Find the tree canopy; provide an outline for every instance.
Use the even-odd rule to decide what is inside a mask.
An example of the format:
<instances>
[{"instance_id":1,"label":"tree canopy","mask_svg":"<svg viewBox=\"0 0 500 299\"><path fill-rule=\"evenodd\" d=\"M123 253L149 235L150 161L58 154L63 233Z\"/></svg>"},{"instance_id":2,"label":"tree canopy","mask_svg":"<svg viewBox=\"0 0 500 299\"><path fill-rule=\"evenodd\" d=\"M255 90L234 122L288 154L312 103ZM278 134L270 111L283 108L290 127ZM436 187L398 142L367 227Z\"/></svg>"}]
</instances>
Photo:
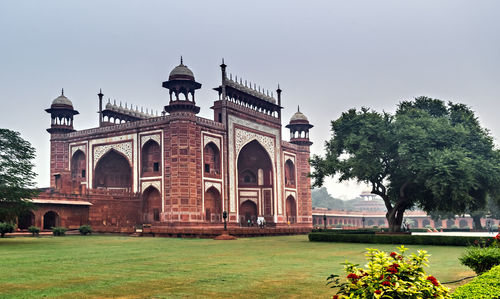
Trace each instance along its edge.
<instances>
[{"instance_id":1,"label":"tree canopy","mask_svg":"<svg viewBox=\"0 0 500 299\"><path fill-rule=\"evenodd\" d=\"M21 138L19 133L6 129L0 129L0 221L12 221L19 215L29 209L33 208L33 204L28 200L39 194L34 188L34 184L33 180L36 175L33 171L33 160L35 156L35 150L28 141Z\"/></svg>"},{"instance_id":2,"label":"tree canopy","mask_svg":"<svg viewBox=\"0 0 500 299\"><path fill-rule=\"evenodd\" d=\"M404 101L399 104L395 114L384 112L380 113L366 108L360 110L352 109L342 114L340 118L332 122L332 138L326 144L326 156L322 157L315 155L312 159L314 186L321 186L326 176L340 175L340 181L354 179L358 181L368 183L372 188L371 192L383 198L387 211L386 217L391 231L400 231L404 211L416 206L427 212L438 210L460 214L485 207L487 194L497 194L500 183L500 155L494 146L492 138L487 130L481 127L473 111L467 106L425 97L419 97L412 101Z\"/></svg>"}]
</instances>

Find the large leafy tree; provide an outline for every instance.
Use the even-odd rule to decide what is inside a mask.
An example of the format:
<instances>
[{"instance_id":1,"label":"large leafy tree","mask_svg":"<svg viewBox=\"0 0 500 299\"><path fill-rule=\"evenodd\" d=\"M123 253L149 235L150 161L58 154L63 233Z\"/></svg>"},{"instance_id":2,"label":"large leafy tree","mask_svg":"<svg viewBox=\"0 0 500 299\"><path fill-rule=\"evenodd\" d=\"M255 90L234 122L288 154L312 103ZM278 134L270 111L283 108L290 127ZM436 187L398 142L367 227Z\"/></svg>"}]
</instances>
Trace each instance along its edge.
<instances>
[{"instance_id":1,"label":"large leafy tree","mask_svg":"<svg viewBox=\"0 0 500 299\"><path fill-rule=\"evenodd\" d=\"M33 179L37 176L33 171L33 160L35 156L35 150L28 141L21 138L19 133L6 129L0 129L0 221L14 221L16 217L28 210L33 208L33 204L28 200L39 194L34 187Z\"/></svg>"},{"instance_id":2,"label":"large leafy tree","mask_svg":"<svg viewBox=\"0 0 500 299\"><path fill-rule=\"evenodd\" d=\"M332 139L326 143L326 157L320 157L315 155L311 161L314 170L312 174L315 186L322 186L325 177L338 174L341 181L353 179L371 185L371 192L380 196L384 201L387 211L386 217L388 221L390 231L399 231L405 210L418 207L427 212L436 211L447 211L458 214L484 207L488 193L497 193L500 180L500 157L487 130L481 127L472 110L465 105L451 103L447 104L440 100L424 97L420 97L412 101L401 102L395 114L381 113L364 108L360 110L352 109L342 114L340 118L332 122Z\"/></svg>"}]
</instances>

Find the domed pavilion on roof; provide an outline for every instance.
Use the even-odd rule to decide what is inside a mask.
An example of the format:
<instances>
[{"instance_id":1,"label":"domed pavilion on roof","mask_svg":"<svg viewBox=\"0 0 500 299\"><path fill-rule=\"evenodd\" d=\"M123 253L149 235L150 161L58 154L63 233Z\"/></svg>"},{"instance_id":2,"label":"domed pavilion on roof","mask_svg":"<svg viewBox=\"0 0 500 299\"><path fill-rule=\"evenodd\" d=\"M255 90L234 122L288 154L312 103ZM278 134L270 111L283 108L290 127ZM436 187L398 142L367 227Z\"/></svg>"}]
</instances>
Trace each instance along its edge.
<instances>
[{"instance_id":1,"label":"domed pavilion on roof","mask_svg":"<svg viewBox=\"0 0 500 299\"><path fill-rule=\"evenodd\" d=\"M312 126L303 112L297 111L286 126L290 131L290 142L282 140L281 103L281 88L276 89L276 96L248 81L226 73L227 66L221 62L221 84L215 88L218 97L212 104L213 120L197 116L200 110L194 94L202 85L195 80L194 72L181 60L180 64L173 69L162 86L169 91L160 113L124 102L109 99L103 104L104 93L99 92L99 127L76 131L73 127L73 116L79 113L63 92L46 111L51 114L50 138L51 146L50 162L51 186L33 201L38 207L22 222L48 229L52 226L75 228L88 223L98 232L133 232L141 226L142 232L163 235L215 235L223 229L225 219L231 234L252 235L307 232L312 226L311 198L309 172L309 130ZM265 222L265 228L258 228L257 223Z\"/></svg>"}]
</instances>

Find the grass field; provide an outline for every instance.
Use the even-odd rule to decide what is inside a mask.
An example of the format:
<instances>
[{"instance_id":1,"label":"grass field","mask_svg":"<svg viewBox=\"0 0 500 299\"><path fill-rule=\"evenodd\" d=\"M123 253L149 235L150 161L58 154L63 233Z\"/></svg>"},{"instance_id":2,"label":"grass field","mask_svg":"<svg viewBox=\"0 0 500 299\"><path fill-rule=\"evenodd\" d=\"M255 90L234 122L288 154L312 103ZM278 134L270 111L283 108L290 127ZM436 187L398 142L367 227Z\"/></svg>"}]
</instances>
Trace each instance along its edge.
<instances>
[{"instance_id":1,"label":"grass field","mask_svg":"<svg viewBox=\"0 0 500 299\"><path fill-rule=\"evenodd\" d=\"M136 298L329 298L334 292L324 285L326 277L332 273L341 273L342 264L346 260L364 264L364 249L369 246L391 251L396 247L390 245L308 242L306 236L296 236L245 238L234 241L218 241L206 239L145 238L113 236L68 236L64 237L21 237L0 239L0 298L104 298L109 297ZM465 248L449 246L409 246L412 250L425 249L431 254L429 272L443 282L473 275L472 271L460 265L457 259Z\"/></svg>"}]
</instances>

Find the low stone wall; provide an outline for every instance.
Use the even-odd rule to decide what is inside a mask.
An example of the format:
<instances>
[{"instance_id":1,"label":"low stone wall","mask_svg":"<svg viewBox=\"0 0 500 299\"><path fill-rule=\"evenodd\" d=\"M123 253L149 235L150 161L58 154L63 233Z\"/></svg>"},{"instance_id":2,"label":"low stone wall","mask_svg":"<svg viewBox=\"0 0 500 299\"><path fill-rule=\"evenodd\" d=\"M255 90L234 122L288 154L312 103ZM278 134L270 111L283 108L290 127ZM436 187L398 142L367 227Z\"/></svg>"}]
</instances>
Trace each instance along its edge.
<instances>
[{"instance_id":1,"label":"low stone wall","mask_svg":"<svg viewBox=\"0 0 500 299\"><path fill-rule=\"evenodd\" d=\"M224 233L223 228L207 228L197 227L193 228L183 227L175 227L154 226L143 228L141 236L170 237L181 237L204 238L213 238ZM228 227L228 234L238 237L249 237L270 236L287 235L306 234L311 232L311 227L285 227L269 228L247 227Z\"/></svg>"}]
</instances>

